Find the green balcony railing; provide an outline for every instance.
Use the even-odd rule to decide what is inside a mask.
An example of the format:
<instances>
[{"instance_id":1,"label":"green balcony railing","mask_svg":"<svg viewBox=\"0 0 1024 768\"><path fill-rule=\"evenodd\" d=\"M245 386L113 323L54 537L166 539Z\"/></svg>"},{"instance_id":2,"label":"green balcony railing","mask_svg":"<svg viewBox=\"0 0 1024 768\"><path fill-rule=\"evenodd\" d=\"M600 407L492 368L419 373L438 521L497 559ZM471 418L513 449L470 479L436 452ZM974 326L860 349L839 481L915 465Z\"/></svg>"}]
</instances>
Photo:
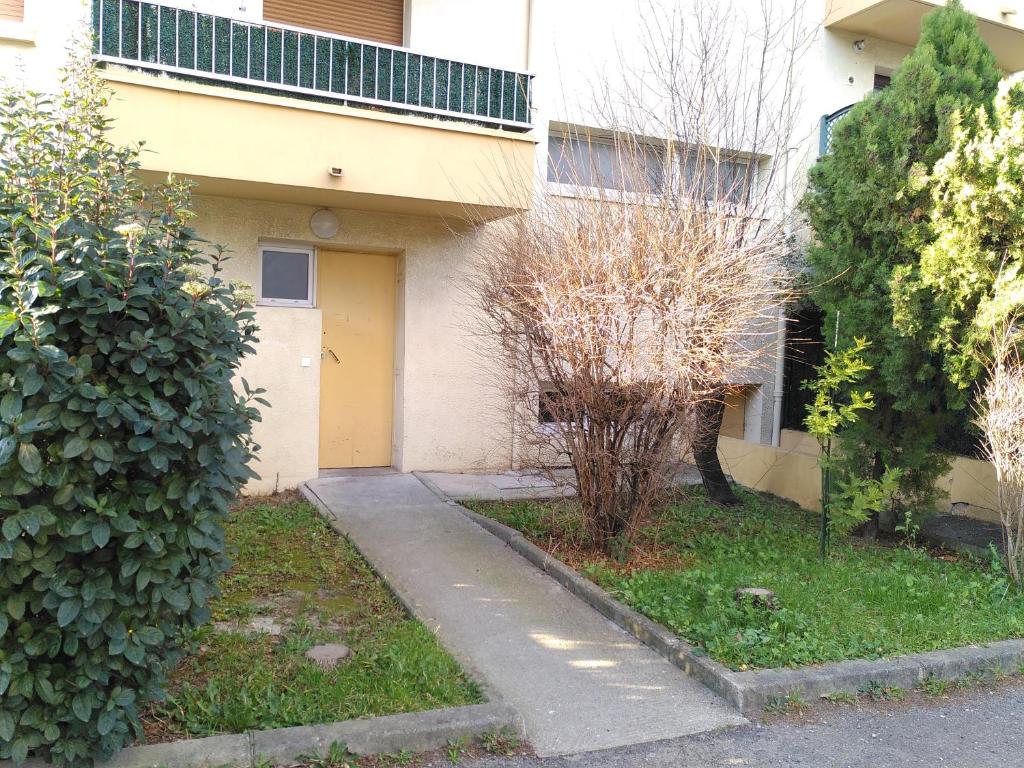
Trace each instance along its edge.
<instances>
[{"instance_id":1,"label":"green balcony railing","mask_svg":"<svg viewBox=\"0 0 1024 768\"><path fill-rule=\"evenodd\" d=\"M819 156L827 155L830 151L833 131L835 125L850 112L855 104L850 104L830 114L822 116L820 122L819 145Z\"/></svg>"},{"instance_id":2,"label":"green balcony railing","mask_svg":"<svg viewBox=\"0 0 1024 768\"><path fill-rule=\"evenodd\" d=\"M531 129L531 75L524 72L481 66L417 53L408 49L269 22L258 23L137 0L93 0L92 15L94 60L141 69L166 72L176 76L221 82L234 86L407 113L424 114L520 130Z\"/></svg>"}]
</instances>

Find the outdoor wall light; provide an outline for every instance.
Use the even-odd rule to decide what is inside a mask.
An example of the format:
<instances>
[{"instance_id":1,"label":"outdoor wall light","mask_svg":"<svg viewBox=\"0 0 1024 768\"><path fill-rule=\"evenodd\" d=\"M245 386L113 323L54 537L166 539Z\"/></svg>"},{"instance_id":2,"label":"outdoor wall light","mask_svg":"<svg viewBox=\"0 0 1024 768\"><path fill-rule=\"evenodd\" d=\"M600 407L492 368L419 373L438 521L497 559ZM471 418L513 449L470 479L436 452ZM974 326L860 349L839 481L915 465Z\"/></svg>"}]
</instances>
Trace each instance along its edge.
<instances>
[{"instance_id":1,"label":"outdoor wall light","mask_svg":"<svg viewBox=\"0 0 1024 768\"><path fill-rule=\"evenodd\" d=\"M323 208L314 212L310 220L310 228L314 235L321 239L329 239L334 237L338 232L340 228L340 222L336 214L329 209Z\"/></svg>"},{"instance_id":2,"label":"outdoor wall light","mask_svg":"<svg viewBox=\"0 0 1024 768\"><path fill-rule=\"evenodd\" d=\"M853 42L853 48L856 52L860 53L865 49L866 45L866 39L858 39Z\"/></svg>"}]
</instances>

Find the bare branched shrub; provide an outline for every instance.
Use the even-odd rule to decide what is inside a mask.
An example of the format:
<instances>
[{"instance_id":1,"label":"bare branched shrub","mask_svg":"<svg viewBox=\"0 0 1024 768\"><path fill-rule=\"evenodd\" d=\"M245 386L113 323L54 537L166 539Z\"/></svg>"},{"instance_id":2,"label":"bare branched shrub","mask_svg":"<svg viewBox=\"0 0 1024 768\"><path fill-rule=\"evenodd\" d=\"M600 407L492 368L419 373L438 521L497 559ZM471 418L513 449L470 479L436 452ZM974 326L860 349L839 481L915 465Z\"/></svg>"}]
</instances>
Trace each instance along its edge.
<instances>
[{"instance_id":1,"label":"bare branched shrub","mask_svg":"<svg viewBox=\"0 0 1024 768\"><path fill-rule=\"evenodd\" d=\"M988 372L988 381L983 390L978 423L985 435L988 457L996 471L998 505L1008 572L1019 587L1024 577L1024 364L1020 352L1022 333L1016 322L1006 322L994 331L992 337L992 356Z\"/></svg>"},{"instance_id":2,"label":"bare branched shrub","mask_svg":"<svg viewBox=\"0 0 1024 768\"><path fill-rule=\"evenodd\" d=\"M747 228L736 204L680 208L672 197L634 193L547 197L496 231L480 262L476 294L490 334L498 339L509 371L506 384L513 402L532 404L521 408L524 435L532 435L549 453L568 456L592 543L610 553L625 552L631 533L665 485L666 473L694 440L695 412L729 374L740 370L758 354L761 320L777 306L780 288L778 263L785 240L769 227ZM629 141L616 144L620 170L637 182L628 188L641 190L647 169ZM548 423L538 429L538 410Z\"/></svg>"},{"instance_id":3,"label":"bare branched shrub","mask_svg":"<svg viewBox=\"0 0 1024 768\"><path fill-rule=\"evenodd\" d=\"M622 78L596 83L594 90L594 124L609 127L622 136L658 137L655 143L666 148L663 192L676 209L706 209L711 218L728 206L738 213L736 237L743 240L761 241L785 234L791 237L796 228L794 209L804 171L800 150L814 126L803 111L800 83L803 59L819 31L820 11L801 0L745 0L739 3L719 0L638 0L641 11L639 50L620 51ZM727 482L716 452L729 384L739 381L725 378L698 411L700 430L692 451L710 498L721 505L738 503ZM778 334L763 334L759 380L775 378ZM798 247L784 253L786 267L795 275L801 261ZM773 322L777 329L785 319L781 305Z\"/></svg>"},{"instance_id":4,"label":"bare branched shrub","mask_svg":"<svg viewBox=\"0 0 1024 768\"><path fill-rule=\"evenodd\" d=\"M754 366L772 366L771 345L786 292L792 194L787 166L793 142L793 84L796 60L806 45L809 32L791 6L780 11L770 0L754 5L690 0L683 6L648 1L636 52L622 55L621 79L597 84L587 113L590 129L573 118L556 124L549 143L548 178L558 184L558 194L545 194L543 183L530 211L495 226L481 257L474 294L491 340L497 339L519 441L535 449L538 466L570 464L592 543L611 554L624 554L635 526L647 515L676 463L692 451L714 501L736 502L717 459L717 440L727 386L748 380Z\"/></svg>"}]
</instances>

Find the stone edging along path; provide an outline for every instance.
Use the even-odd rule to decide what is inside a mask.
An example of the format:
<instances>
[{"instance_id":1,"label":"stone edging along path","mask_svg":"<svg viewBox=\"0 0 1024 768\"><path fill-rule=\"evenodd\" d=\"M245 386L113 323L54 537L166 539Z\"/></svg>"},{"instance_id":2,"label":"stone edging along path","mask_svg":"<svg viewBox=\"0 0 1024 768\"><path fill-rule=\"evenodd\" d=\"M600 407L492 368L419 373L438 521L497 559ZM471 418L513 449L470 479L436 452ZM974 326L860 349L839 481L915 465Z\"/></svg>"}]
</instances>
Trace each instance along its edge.
<instances>
[{"instance_id":1,"label":"stone edging along path","mask_svg":"<svg viewBox=\"0 0 1024 768\"><path fill-rule=\"evenodd\" d=\"M322 724L255 731L124 748L110 760L96 765L106 768L214 768L222 766L237 768L258 768L261 764L292 765L304 757L325 757L332 744L342 745L353 754L365 755L380 753L423 752L444 748L450 740L477 738L488 732L517 728L517 715L508 705L498 702ZM38 759L25 762L25 768L41 768L50 764ZM0 761L0 768L10 768L10 761Z\"/></svg>"},{"instance_id":2,"label":"stone edging along path","mask_svg":"<svg viewBox=\"0 0 1024 768\"><path fill-rule=\"evenodd\" d=\"M842 691L856 693L869 683L910 689L928 678L953 680L977 674L993 672L1016 672L1024 662L1024 640L1017 639L994 642L983 646L973 646L914 654L878 660L852 660L809 667L735 671L700 653L669 630L619 602L598 586L529 541L520 533L494 520L470 511L445 495L429 479L417 474L420 480L448 503L458 506L464 514L607 618L626 630L688 674L698 679L751 719L758 719L771 699L792 694L811 699Z\"/></svg>"}]
</instances>

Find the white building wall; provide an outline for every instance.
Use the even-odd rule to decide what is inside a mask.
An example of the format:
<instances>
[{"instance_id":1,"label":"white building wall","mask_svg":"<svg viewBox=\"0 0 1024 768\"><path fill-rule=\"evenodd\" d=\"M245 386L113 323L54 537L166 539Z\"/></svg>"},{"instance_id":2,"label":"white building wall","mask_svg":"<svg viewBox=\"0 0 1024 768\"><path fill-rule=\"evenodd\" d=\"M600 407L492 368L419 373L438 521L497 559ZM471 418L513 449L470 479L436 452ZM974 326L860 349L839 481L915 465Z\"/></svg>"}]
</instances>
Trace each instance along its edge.
<instances>
[{"instance_id":1,"label":"white building wall","mask_svg":"<svg viewBox=\"0 0 1024 768\"><path fill-rule=\"evenodd\" d=\"M60 70L65 63L69 47L75 39L85 44L91 2L84 0L25 0L23 22L7 21L0 22L0 76L4 81L22 83L35 90L50 91L56 88Z\"/></svg>"},{"instance_id":2,"label":"white building wall","mask_svg":"<svg viewBox=\"0 0 1024 768\"><path fill-rule=\"evenodd\" d=\"M472 331L472 313L463 287L478 232L453 233L443 221L342 211L345 226L331 247L384 249L400 256L398 347L402 352L396 363L395 465L403 469L495 469L514 463L509 415ZM646 0L406 0L406 45L417 51L485 65L528 70L534 73L537 192L546 193L547 128L552 121L601 127L606 95L643 82L649 41L658 38L672 8L689 8L694 0L652 0L665 10L654 13ZM805 33L816 32L796 72L796 128L789 154L790 201L794 203L802 192L806 170L817 157L819 118L870 93L875 72L891 73L910 48L851 33L817 29L829 0L811 0L806 4ZM265 447L263 466L287 463L300 452L305 462L284 479L266 471L262 488L285 487L316 470L316 425L318 421L318 368L300 368L301 356L317 357L318 323L316 310L261 310L263 356L245 365L254 386L269 384L276 391L270 398L301 427L289 431L287 420L273 419L258 428ZM70 39L88 26L88 0L27 0L24 23L0 23L0 71L37 89L53 88ZM238 255L233 268L239 276L254 282L255 248L261 238L307 241L310 208L208 197L200 201L200 230L211 240L227 243ZM776 387L770 366L743 380L757 386L746 407L746 440L766 442L770 439ZM262 0L163 0L169 4L253 20L262 19ZM759 3L743 1L731 5L737 13L754 13ZM771 0L789 8L799 0Z\"/></svg>"},{"instance_id":3,"label":"white building wall","mask_svg":"<svg viewBox=\"0 0 1024 768\"><path fill-rule=\"evenodd\" d=\"M527 57L531 6L536 0L439 0L406 0L406 45L416 51L448 59L501 68L523 70L528 68Z\"/></svg>"}]
</instances>

